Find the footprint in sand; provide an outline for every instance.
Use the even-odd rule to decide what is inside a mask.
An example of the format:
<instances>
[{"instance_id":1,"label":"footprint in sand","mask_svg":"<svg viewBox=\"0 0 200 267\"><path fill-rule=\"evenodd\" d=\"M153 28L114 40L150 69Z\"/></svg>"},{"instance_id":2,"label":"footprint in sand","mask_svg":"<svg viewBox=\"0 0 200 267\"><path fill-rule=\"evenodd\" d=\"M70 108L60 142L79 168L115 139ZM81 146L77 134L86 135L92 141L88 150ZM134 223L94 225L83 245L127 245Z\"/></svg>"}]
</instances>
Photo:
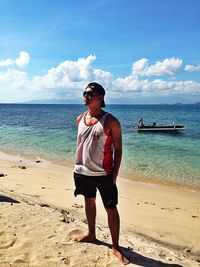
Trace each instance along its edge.
<instances>
[{"instance_id":1,"label":"footprint in sand","mask_svg":"<svg viewBox=\"0 0 200 267\"><path fill-rule=\"evenodd\" d=\"M14 256L12 259L11 266L28 266L28 262L30 258L30 256L29 252L22 253L20 252L15 255Z\"/></svg>"},{"instance_id":2,"label":"footprint in sand","mask_svg":"<svg viewBox=\"0 0 200 267\"><path fill-rule=\"evenodd\" d=\"M84 233L84 232L78 229L71 229L68 233L66 238L68 242L69 241L72 241L75 237L79 235L83 235Z\"/></svg>"},{"instance_id":3,"label":"footprint in sand","mask_svg":"<svg viewBox=\"0 0 200 267\"><path fill-rule=\"evenodd\" d=\"M76 203L71 206L74 208L83 208L83 205L80 205Z\"/></svg>"},{"instance_id":4,"label":"footprint in sand","mask_svg":"<svg viewBox=\"0 0 200 267\"><path fill-rule=\"evenodd\" d=\"M62 259L63 263L67 265L71 264L70 263L70 258L68 257L66 257Z\"/></svg>"},{"instance_id":5,"label":"footprint in sand","mask_svg":"<svg viewBox=\"0 0 200 267\"><path fill-rule=\"evenodd\" d=\"M31 194L23 193L23 195L30 196L30 197L39 198L41 196L37 194Z\"/></svg>"},{"instance_id":6,"label":"footprint in sand","mask_svg":"<svg viewBox=\"0 0 200 267\"><path fill-rule=\"evenodd\" d=\"M19 165L18 168L25 170L26 168L27 167L23 165Z\"/></svg>"},{"instance_id":7,"label":"footprint in sand","mask_svg":"<svg viewBox=\"0 0 200 267\"><path fill-rule=\"evenodd\" d=\"M13 261L13 264L19 264L19 267L21 264L25 264L27 262L25 260L21 259L17 259Z\"/></svg>"},{"instance_id":8,"label":"footprint in sand","mask_svg":"<svg viewBox=\"0 0 200 267\"><path fill-rule=\"evenodd\" d=\"M154 203L150 203L145 201L144 204L155 205L157 204Z\"/></svg>"},{"instance_id":9,"label":"footprint in sand","mask_svg":"<svg viewBox=\"0 0 200 267\"><path fill-rule=\"evenodd\" d=\"M172 212L173 212L173 209L169 208L163 208L162 206L161 210L166 210Z\"/></svg>"},{"instance_id":10,"label":"footprint in sand","mask_svg":"<svg viewBox=\"0 0 200 267\"><path fill-rule=\"evenodd\" d=\"M17 238L14 236L3 231L1 232L0 233L0 249L4 249L12 247L16 241Z\"/></svg>"},{"instance_id":11,"label":"footprint in sand","mask_svg":"<svg viewBox=\"0 0 200 267\"><path fill-rule=\"evenodd\" d=\"M116 262L110 262L106 264L106 267L116 267Z\"/></svg>"},{"instance_id":12,"label":"footprint in sand","mask_svg":"<svg viewBox=\"0 0 200 267\"><path fill-rule=\"evenodd\" d=\"M46 238L51 239L57 236L55 235L51 235Z\"/></svg>"}]
</instances>

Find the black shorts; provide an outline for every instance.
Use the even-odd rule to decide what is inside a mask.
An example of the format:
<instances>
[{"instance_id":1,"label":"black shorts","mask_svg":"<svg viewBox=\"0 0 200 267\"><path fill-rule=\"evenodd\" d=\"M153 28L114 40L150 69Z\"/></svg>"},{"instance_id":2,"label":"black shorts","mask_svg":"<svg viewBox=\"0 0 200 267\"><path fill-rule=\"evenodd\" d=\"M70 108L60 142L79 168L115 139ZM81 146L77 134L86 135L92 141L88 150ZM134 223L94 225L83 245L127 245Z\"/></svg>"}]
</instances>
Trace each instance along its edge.
<instances>
[{"instance_id":1,"label":"black shorts","mask_svg":"<svg viewBox=\"0 0 200 267\"><path fill-rule=\"evenodd\" d=\"M74 180L76 188L73 195L77 196L78 194L82 195L87 198L95 198L96 196L97 188L99 191L105 208L110 209L114 209L118 203L118 192L116 184L113 183L112 174L105 176L89 176L83 175L76 173L74 173Z\"/></svg>"}]
</instances>

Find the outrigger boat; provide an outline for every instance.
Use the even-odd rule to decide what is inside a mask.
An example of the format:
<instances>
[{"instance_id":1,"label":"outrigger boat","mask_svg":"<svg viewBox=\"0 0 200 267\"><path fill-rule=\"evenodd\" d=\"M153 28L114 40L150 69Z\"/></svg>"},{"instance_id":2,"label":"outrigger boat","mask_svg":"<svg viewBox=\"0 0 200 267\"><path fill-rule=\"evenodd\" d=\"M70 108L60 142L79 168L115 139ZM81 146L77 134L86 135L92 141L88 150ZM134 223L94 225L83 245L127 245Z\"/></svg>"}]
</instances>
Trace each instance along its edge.
<instances>
[{"instance_id":1,"label":"outrigger boat","mask_svg":"<svg viewBox=\"0 0 200 267\"><path fill-rule=\"evenodd\" d=\"M143 120L143 118L139 120L138 125L138 129L136 130L141 131L149 131L153 132L153 131L157 132L155 131L170 132L178 132L176 131L184 130L186 127L182 125L177 125L174 123L171 125L156 125L155 121L152 125L144 125Z\"/></svg>"}]
</instances>

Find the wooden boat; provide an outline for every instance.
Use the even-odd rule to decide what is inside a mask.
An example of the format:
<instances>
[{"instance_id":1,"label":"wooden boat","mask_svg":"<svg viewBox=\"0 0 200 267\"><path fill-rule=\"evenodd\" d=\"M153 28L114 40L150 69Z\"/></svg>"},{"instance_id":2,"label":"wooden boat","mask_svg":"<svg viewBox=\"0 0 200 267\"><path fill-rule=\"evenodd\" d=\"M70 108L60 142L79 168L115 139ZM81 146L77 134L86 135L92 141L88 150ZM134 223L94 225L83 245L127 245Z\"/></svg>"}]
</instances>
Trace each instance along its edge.
<instances>
[{"instance_id":1,"label":"wooden boat","mask_svg":"<svg viewBox=\"0 0 200 267\"><path fill-rule=\"evenodd\" d=\"M163 131L168 132L175 132L180 131L185 129L186 127L182 125L177 125L174 123L171 125L156 125L155 121L152 125L144 125L143 120L142 118L138 123L138 128L137 130L141 132L142 131L149 131L153 132L160 131L165 132Z\"/></svg>"}]
</instances>

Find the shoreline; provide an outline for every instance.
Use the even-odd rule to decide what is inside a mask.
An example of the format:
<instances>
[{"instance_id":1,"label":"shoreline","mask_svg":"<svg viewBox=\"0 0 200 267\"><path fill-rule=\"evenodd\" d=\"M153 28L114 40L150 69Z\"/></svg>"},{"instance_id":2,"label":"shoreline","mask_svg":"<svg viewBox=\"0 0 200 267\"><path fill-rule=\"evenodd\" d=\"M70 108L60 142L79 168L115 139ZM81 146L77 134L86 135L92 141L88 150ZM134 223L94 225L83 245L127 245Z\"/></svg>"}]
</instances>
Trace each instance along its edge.
<instances>
[{"instance_id":1,"label":"shoreline","mask_svg":"<svg viewBox=\"0 0 200 267\"><path fill-rule=\"evenodd\" d=\"M14 161L22 160L26 162L33 162L38 160L38 159L42 161L43 164L53 164L53 165L65 167L73 169L73 162L67 163L67 161L65 160L55 159L43 157L40 157L33 154L31 154L20 152L20 153L14 150L0 150L0 160L5 158L9 161L15 160ZM198 192L200 192L200 184L199 186L186 184L182 184L177 182L171 181L167 181L163 176L163 179L159 178L159 179L141 175L136 173L131 174L133 175L125 174L121 171L120 170L119 176L125 179L132 181L136 181L145 183L150 184L164 185L172 187L194 190Z\"/></svg>"},{"instance_id":2,"label":"shoreline","mask_svg":"<svg viewBox=\"0 0 200 267\"><path fill-rule=\"evenodd\" d=\"M198 191L185 188L168 185L149 183L141 181L132 181L119 176L118 180L119 196L119 203L118 207L121 218L121 227L120 244L126 248L131 247L134 251L152 259L161 260L169 263L172 261L180 264L184 263L184 266L199 266L200 254L200 195ZM69 223L63 223L60 227L66 231L61 231L64 236L69 232L79 232L86 228L84 216L83 202L83 198L79 196L75 198L73 194L74 187L72 175L73 171L72 167L61 166L42 160L36 164L36 158L32 159L24 159L15 155L10 162L7 158L2 159L5 153L0 153L0 170L5 176L0 178L1 193L0 195L18 200L25 211L32 206L36 208L38 213L42 216L44 208L56 210L61 216L64 212ZM98 234L101 240L110 240L105 210L98 195L97 200L98 209L97 222ZM19 215L21 209L14 211L13 206L17 207L18 203L12 205L0 200L4 212L1 219L8 215L7 220L16 215L17 221ZM120 266L116 262L110 255L108 260L115 261L114 265L107 266ZM15 246L12 246L10 252L6 250L6 255L15 251ZM22 229L20 225L16 234L20 236ZM92 246L92 253L100 248ZM52 225L52 231L56 231L56 226ZM6 233L9 229L1 230ZM23 165L25 169L18 167ZM22 224L27 224L22 220ZM83 247L88 246L84 243ZM38 231L38 228L32 231ZM74 244L70 243L73 248ZM66 215L68 211L70 215Z\"/></svg>"}]
</instances>

